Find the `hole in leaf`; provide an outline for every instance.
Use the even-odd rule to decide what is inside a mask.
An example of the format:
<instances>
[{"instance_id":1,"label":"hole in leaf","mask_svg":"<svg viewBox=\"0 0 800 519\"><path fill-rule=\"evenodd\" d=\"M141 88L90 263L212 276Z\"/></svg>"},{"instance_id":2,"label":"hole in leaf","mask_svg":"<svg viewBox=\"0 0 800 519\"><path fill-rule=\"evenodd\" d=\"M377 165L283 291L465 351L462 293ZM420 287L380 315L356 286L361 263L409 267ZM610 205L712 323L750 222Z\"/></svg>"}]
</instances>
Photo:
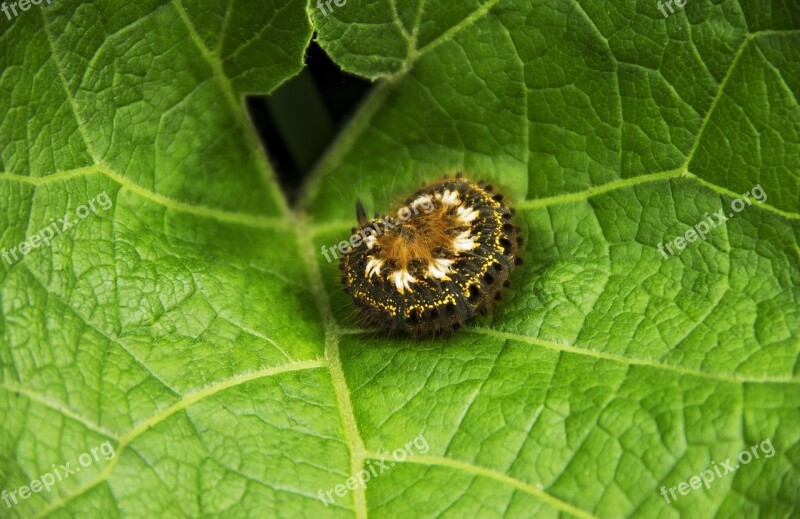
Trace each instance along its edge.
<instances>
[{"instance_id":1,"label":"hole in leaf","mask_svg":"<svg viewBox=\"0 0 800 519\"><path fill-rule=\"evenodd\" d=\"M294 204L305 179L324 152L331 144L354 110L372 87L370 82L342 71L312 39L305 56L306 67L296 76L288 80L267 96L247 96L246 106L251 119L265 149L281 188L290 204Z\"/></svg>"}]
</instances>

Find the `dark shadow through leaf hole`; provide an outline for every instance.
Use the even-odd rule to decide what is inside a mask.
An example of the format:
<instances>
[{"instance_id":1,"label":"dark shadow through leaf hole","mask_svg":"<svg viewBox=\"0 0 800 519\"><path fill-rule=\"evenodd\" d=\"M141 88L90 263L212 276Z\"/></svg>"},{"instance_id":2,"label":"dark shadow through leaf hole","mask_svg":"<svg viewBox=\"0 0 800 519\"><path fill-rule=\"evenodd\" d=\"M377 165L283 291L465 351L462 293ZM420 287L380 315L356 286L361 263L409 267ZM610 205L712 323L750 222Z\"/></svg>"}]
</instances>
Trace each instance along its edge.
<instances>
[{"instance_id":1,"label":"dark shadow through leaf hole","mask_svg":"<svg viewBox=\"0 0 800 519\"><path fill-rule=\"evenodd\" d=\"M247 110L274 169L281 187L290 205L294 205L303 182L321 156L330 145L351 114L372 87L372 83L366 80L342 71L313 40L306 51L305 61L306 66L300 73L283 84L268 96L247 96L246 101Z\"/></svg>"}]
</instances>

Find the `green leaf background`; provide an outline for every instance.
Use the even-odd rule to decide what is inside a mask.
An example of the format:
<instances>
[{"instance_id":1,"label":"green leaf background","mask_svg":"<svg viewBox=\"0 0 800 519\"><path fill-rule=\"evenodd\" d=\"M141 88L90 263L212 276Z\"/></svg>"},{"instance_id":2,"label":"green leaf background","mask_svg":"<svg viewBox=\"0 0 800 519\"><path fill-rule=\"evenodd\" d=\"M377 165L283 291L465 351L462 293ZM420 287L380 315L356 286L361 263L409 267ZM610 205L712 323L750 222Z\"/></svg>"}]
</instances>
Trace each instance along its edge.
<instances>
[{"instance_id":1,"label":"green leaf background","mask_svg":"<svg viewBox=\"0 0 800 519\"><path fill-rule=\"evenodd\" d=\"M664 517L797 516L800 509L800 310L800 12L792 0L692 1L665 19L654 1L544 0L348 0L324 16L313 2L259 0L52 1L0 22L0 246L10 248L105 190L114 207L89 218L13 265L0 261L0 488L11 491L108 440L117 452L10 509L0 500L1 517L434 517ZM525 237L524 264L516 270L502 306L449 339L418 342L366 333L353 327L350 303L338 287L338 271L318 251L349 236L356 195L379 211L419 183L456 170L491 181L513 199ZM244 109L243 96L268 93L302 69L304 52L315 31L318 43L343 70L375 80L375 87L314 169L297 210L288 208ZM760 183L768 197L667 260L656 248ZM667 505L658 489L675 485L767 438L776 452ZM421 434L430 446L327 507L317 496Z\"/></svg>"}]
</instances>

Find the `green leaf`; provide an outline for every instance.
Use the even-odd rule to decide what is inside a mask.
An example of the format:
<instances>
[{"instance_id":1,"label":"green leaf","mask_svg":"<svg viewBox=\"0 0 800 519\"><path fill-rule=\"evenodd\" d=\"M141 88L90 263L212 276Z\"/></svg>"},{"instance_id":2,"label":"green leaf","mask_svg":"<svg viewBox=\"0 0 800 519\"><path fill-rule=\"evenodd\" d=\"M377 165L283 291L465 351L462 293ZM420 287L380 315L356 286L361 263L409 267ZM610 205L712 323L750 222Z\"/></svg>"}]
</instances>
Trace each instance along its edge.
<instances>
[{"instance_id":1,"label":"green leaf","mask_svg":"<svg viewBox=\"0 0 800 519\"><path fill-rule=\"evenodd\" d=\"M800 415L798 411L800 299L800 14L789 0L690 2L665 19L655 2L407 1L331 3L324 15L315 3L162 1L85 3L65 0L36 6L1 24L0 247L10 250L67 215L75 224L17 261L0 261L0 490L17 493L18 505L0 505L4 517L496 516L663 517L796 516L800 507ZM459 170L494 183L512 199L525 237L523 259L500 306L452 338L415 342L354 329L351 303L338 287L339 270L318 251L347 237L355 221L353 203L359 195L370 210L382 211L420 183ZM243 95L270 92L299 71L313 29L326 52L346 71L376 80L376 86L311 174L300 211L289 211L244 110ZM762 456L667 504L661 493L744 451ZM658 249L718 211L734 215L672 256ZM17 490L68 462L82 470L23 500ZM367 484L336 495L336 486L382 462L389 468ZM77 459L108 441L115 453L80 466ZM730 208L746 191L751 199L739 213ZM332 489L333 504L318 499Z\"/></svg>"}]
</instances>

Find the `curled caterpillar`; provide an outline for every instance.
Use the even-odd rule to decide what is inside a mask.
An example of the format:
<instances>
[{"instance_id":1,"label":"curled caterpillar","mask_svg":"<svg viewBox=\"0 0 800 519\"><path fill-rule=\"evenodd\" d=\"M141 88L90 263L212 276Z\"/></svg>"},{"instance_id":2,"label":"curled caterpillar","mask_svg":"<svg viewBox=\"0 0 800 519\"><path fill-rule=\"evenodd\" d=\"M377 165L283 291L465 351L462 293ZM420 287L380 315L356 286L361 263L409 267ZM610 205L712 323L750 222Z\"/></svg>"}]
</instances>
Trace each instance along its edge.
<instances>
[{"instance_id":1,"label":"curled caterpillar","mask_svg":"<svg viewBox=\"0 0 800 519\"><path fill-rule=\"evenodd\" d=\"M427 337L456 330L468 319L485 311L500 295L501 288L508 285L508 278L515 265L520 263L518 230L513 223L514 211L503 202L503 195L494 192L493 186L467 180L459 172L455 178L446 178L431 185L423 186L405 200L405 204L395 211L396 217L385 216L368 219L360 200L356 204L356 213L359 225L351 230L359 243L341 257L340 266L345 291L354 298L358 319L370 327L383 330L391 334L406 333L414 337Z\"/></svg>"}]
</instances>

